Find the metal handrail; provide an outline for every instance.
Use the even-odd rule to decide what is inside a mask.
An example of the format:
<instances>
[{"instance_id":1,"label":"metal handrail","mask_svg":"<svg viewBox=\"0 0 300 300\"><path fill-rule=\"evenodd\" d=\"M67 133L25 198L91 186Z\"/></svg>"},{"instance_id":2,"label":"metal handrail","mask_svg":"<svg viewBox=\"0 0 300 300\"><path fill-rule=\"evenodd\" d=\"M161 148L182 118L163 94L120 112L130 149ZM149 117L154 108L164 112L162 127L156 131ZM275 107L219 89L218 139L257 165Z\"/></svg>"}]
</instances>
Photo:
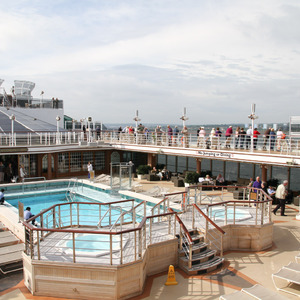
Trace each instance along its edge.
<instances>
[{"instance_id":1,"label":"metal handrail","mask_svg":"<svg viewBox=\"0 0 300 300\"><path fill-rule=\"evenodd\" d=\"M24 193L24 187L25 181L31 179L29 180L36 179L43 179L44 182L45 192L47 188L46 183L46 177L25 177L24 179L23 177L22 184L22 193Z\"/></svg>"}]
</instances>

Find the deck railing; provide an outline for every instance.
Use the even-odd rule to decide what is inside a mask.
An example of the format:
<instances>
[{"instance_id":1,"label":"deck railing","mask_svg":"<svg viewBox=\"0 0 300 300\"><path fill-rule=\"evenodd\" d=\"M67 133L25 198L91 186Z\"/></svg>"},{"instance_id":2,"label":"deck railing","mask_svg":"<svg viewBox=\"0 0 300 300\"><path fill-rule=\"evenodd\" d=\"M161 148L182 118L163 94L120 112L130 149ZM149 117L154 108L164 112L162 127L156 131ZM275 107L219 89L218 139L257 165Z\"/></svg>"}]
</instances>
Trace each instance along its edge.
<instances>
[{"instance_id":1,"label":"deck railing","mask_svg":"<svg viewBox=\"0 0 300 300\"><path fill-rule=\"evenodd\" d=\"M176 231L175 220L175 212L168 212L163 214L147 217L142 215L133 217L123 223L122 230L112 230L113 222L118 219L119 213L113 217L113 207L118 206L122 202L132 202L134 199L114 202L109 204L80 202L57 204L42 212L28 220L23 222L25 229L25 253L30 256L32 260L67 261L75 263L84 263L88 259L92 259L93 263L114 265L132 262L141 259L146 249L149 245L175 238ZM110 212L106 221L107 226L97 228L97 221L103 214L103 207L108 205ZM31 224L32 219L36 220L41 224L37 227ZM93 217L91 213L87 216L87 210L90 212L98 211ZM133 208L143 208L142 204Z\"/></svg>"},{"instance_id":2,"label":"deck railing","mask_svg":"<svg viewBox=\"0 0 300 300\"><path fill-rule=\"evenodd\" d=\"M212 136L199 137L196 132L192 132L187 135L180 134L170 136L164 132L160 134L153 132L132 134L128 133L120 133L117 131L103 131L100 133L93 131L85 133L79 130L72 131L50 132L33 132L27 133L15 132L12 137L11 133L0 133L0 147L13 146L19 146L56 145L65 145L81 143L81 144L88 143L104 142L114 144L154 145L164 147L196 148L204 151L208 149L218 150L251 151L251 136L240 135L239 138L233 135L227 139L224 134L220 137ZM260 136L254 144L253 151L259 150L265 153L278 153L288 155L300 156L300 136L287 136L283 139L269 136L268 138Z\"/></svg>"}]
</instances>

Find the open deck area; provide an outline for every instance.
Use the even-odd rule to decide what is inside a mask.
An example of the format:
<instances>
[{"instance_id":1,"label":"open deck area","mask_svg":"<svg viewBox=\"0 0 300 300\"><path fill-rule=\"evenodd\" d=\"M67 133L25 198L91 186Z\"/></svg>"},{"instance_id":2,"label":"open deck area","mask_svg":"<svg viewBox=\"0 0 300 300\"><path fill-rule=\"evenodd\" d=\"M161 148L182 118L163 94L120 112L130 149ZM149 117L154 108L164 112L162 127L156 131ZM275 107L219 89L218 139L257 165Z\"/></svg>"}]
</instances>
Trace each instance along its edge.
<instances>
[{"instance_id":1,"label":"open deck area","mask_svg":"<svg viewBox=\"0 0 300 300\"><path fill-rule=\"evenodd\" d=\"M276 290L272 281L272 275L290 262L295 261L295 257L299 254L300 250L299 220L295 218L298 213L298 208L293 205L287 205L286 211L287 217L276 216L271 215L274 223L273 230L273 242L271 247L262 251L224 251L225 262L221 270L215 272L199 275L189 276L178 268L175 269L176 279L179 285L171 286L164 286L167 278L167 270L163 273L149 276L146 281L143 294L130 299L145 299L149 300L160 299L200 299L217 299L224 294L229 294L244 288L248 288L257 283L273 291ZM13 299L45 299L45 297L33 296L27 289L24 284L22 273L17 273L5 278L0 278L0 300ZM138 181L144 192L151 190L155 186L159 186L166 189L170 192L184 191L184 188L174 186L172 182L160 182ZM277 292L288 299L299 299L299 297L279 291ZM55 249L49 247L48 255L56 255ZM255 207L248 207L249 214L255 214ZM68 256L66 252L62 258L68 260ZM57 298L47 297L48 300ZM164 236L160 230L158 234ZM94 261L95 258L89 258ZM187 224L189 219L187 216ZM96 259L104 259L99 257Z\"/></svg>"}]
</instances>

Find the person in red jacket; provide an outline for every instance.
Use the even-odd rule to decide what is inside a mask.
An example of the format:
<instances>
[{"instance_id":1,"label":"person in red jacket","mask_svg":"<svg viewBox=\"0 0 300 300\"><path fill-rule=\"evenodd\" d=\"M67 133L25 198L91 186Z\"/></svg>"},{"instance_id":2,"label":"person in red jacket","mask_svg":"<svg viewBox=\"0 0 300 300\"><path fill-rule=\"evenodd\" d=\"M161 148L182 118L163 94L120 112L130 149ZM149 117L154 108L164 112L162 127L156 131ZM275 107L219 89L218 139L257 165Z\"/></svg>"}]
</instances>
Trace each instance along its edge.
<instances>
[{"instance_id":1,"label":"person in red jacket","mask_svg":"<svg viewBox=\"0 0 300 300\"><path fill-rule=\"evenodd\" d=\"M254 128L253 135L253 146L255 150L257 146L258 136L259 134L260 136L260 132L256 129L258 128Z\"/></svg>"}]
</instances>

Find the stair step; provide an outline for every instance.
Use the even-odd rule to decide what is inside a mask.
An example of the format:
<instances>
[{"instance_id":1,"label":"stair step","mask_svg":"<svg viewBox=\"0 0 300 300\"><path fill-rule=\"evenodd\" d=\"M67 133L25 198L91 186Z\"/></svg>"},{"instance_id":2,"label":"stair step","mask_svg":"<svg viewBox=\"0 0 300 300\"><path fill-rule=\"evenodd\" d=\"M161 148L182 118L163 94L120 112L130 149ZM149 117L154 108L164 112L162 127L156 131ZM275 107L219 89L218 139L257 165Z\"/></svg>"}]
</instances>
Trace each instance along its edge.
<instances>
[{"instance_id":1,"label":"stair step","mask_svg":"<svg viewBox=\"0 0 300 300\"><path fill-rule=\"evenodd\" d=\"M190 268L186 267L188 266L183 266L183 269L187 274L192 275L207 273L212 271L216 269L221 266L225 258L215 257L214 258L205 262L198 264L194 265Z\"/></svg>"},{"instance_id":2,"label":"stair step","mask_svg":"<svg viewBox=\"0 0 300 300\"><path fill-rule=\"evenodd\" d=\"M20 241L9 231L4 231L0 232L0 247L3 247L13 245L18 243Z\"/></svg>"},{"instance_id":3,"label":"stair step","mask_svg":"<svg viewBox=\"0 0 300 300\"><path fill-rule=\"evenodd\" d=\"M0 250L0 255L2 255L11 253L16 252L22 252L24 249L24 244L22 243L18 244L12 245L11 246L1 247Z\"/></svg>"},{"instance_id":4,"label":"stair step","mask_svg":"<svg viewBox=\"0 0 300 300\"><path fill-rule=\"evenodd\" d=\"M216 250L206 249L205 251L198 253L194 254L192 257L192 264L195 265L201 263L202 263L209 260L209 259L213 259L217 251ZM189 260L185 255L184 257L180 257L180 259L183 263L183 264L187 265L189 261Z\"/></svg>"},{"instance_id":5,"label":"stair step","mask_svg":"<svg viewBox=\"0 0 300 300\"><path fill-rule=\"evenodd\" d=\"M192 255L203 252L207 249L207 244L202 242L199 243L193 244L192 245ZM179 254L185 254L184 250L183 249L179 251ZM187 251L189 251L189 249L187 246Z\"/></svg>"}]
</instances>

